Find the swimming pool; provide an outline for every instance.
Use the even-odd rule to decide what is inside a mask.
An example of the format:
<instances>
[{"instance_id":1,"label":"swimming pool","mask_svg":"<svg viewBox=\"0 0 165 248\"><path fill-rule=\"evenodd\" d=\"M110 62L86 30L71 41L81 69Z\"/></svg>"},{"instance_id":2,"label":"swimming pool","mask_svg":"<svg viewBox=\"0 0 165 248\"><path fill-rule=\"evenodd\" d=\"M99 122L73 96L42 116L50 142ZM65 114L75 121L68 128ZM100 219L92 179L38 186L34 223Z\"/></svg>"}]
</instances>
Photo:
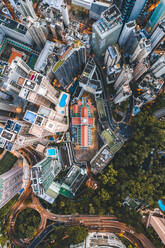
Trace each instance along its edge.
<instances>
[{"instance_id":1,"label":"swimming pool","mask_svg":"<svg viewBox=\"0 0 165 248\"><path fill-rule=\"evenodd\" d=\"M66 104L67 94L64 93L61 98L59 104L59 105L62 109Z\"/></svg>"},{"instance_id":2,"label":"swimming pool","mask_svg":"<svg viewBox=\"0 0 165 248\"><path fill-rule=\"evenodd\" d=\"M162 201L163 200L158 200L158 204L161 210L164 211L165 211L165 206Z\"/></svg>"},{"instance_id":3,"label":"swimming pool","mask_svg":"<svg viewBox=\"0 0 165 248\"><path fill-rule=\"evenodd\" d=\"M33 124L36 118L37 114L33 113L34 112L27 111L24 116L24 120L25 120Z\"/></svg>"},{"instance_id":4,"label":"swimming pool","mask_svg":"<svg viewBox=\"0 0 165 248\"><path fill-rule=\"evenodd\" d=\"M55 156L56 154L56 152L54 148L51 148L47 150L48 156Z\"/></svg>"}]
</instances>

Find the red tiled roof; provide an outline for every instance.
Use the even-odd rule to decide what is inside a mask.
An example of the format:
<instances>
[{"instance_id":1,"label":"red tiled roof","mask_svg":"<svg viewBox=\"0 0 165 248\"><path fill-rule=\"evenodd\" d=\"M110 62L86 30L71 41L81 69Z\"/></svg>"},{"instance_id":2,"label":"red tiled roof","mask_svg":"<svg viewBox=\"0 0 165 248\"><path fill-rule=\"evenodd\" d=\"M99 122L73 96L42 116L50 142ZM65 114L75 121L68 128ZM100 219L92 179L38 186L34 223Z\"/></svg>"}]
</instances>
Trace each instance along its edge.
<instances>
[{"instance_id":1,"label":"red tiled roof","mask_svg":"<svg viewBox=\"0 0 165 248\"><path fill-rule=\"evenodd\" d=\"M89 140L88 133L89 125L94 125L94 121L95 119L90 117L89 119L88 114L88 108L87 106L83 106L81 109L81 117L72 117L72 125L79 126L81 126L81 146L84 147L88 147L88 138ZM80 109L81 104L75 104L77 105L73 105L73 115L79 112L79 107ZM89 105L88 105L90 108L90 112L93 113L93 106Z\"/></svg>"},{"instance_id":2,"label":"red tiled roof","mask_svg":"<svg viewBox=\"0 0 165 248\"><path fill-rule=\"evenodd\" d=\"M94 125L94 118L88 118L88 124L90 125Z\"/></svg>"},{"instance_id":3,"label":"red tiled roof","mask_svg":"<svg viewBox=\"0 0 165 248\"><path fill-rule=\"evenodd\" d=\"M77 105L73 105L73 112L74 114L79 112L79 106Z\"/></svg>"},{"instance_id":4,"label":"red tiled roof","mask_svg":"<svg viewBox=\"0 0 165 248\"><path fill-rule=\"evenodd\" d=\"M88 126L81 126L81 146L88 147Z\"/></svg>"},{"instance_id":5,"label":"red tiled roof","mask_svg":"<svg viewBox=\"0 0 165 248\"><path fill-rule=\"evenodd\" d=\"M88 115L88 109L85 105L83 108L82 106L81 113L81 117L86 117L87 119Z\"/></svg>"},{"instance_id":6,"label":"red tiled roof","mask_svg":"<svg viewBox=\"0 0 165 248\"><path fill-rule=\"evenodd\" d=\"M81 123L81 121L80 117L73 117L72 120L72 125L80 125Z\"/></svg>"},{"instance_id":7,"label":"red tiled roof","mask_svg":"<svg viewBox=\"0 0 165 248\"><path fill-rule=\"evenodd\" d=\"M8 63L11 64L12 60L13 60L17 57L23 58L22 57L24 53L16 50L17 49L12 48L12 52L9 58Z\"/></svg>"}]
</instances>

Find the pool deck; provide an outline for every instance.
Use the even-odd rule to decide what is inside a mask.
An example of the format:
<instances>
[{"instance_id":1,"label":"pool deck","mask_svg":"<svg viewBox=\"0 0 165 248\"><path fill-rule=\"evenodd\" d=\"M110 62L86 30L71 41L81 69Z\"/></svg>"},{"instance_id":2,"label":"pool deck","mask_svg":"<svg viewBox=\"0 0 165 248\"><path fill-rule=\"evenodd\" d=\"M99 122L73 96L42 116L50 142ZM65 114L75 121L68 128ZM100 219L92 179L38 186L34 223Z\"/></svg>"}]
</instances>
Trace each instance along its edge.
<instances>
[{"instance_id":1,"label":"pool deck","mask_svg":"<svg viewBox=\"0 0 165 248\"><path fill-rule=\"evenodd\" d=\"M70 95L69 94L65 92L61 92L59 99L59 102L56 106L56 110L60 116L64 116L64 115L68 116L68 108L70 97ZM61 103L61 100L63 104L59 104ZM60 106L64 105L63 106L63 107ZM63 102L64 100L64 104Z\"/></svg>"}]
</instances>

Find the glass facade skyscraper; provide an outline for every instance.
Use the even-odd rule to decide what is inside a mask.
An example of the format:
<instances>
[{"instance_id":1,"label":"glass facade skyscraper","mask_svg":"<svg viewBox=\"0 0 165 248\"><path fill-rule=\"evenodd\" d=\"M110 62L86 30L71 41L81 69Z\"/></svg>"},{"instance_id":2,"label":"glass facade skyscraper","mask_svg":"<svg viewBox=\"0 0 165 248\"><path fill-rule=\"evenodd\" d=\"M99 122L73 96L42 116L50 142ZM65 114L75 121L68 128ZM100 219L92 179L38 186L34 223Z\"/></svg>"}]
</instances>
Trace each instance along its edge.
<instances>
[{"instance_id":1,"label":"glass facade skyscraper","mask_svg":"<svg viewBox=\"0 0 165 248\"><path fill-rule=\"evenodd\" d=\"M148 32L152 33L156 27L157 25L164 16L165 18L165 0L160 0L159 4L158 5L154 11L147 24L146 23L146 28Z\"/></svg>"}]
</instances>

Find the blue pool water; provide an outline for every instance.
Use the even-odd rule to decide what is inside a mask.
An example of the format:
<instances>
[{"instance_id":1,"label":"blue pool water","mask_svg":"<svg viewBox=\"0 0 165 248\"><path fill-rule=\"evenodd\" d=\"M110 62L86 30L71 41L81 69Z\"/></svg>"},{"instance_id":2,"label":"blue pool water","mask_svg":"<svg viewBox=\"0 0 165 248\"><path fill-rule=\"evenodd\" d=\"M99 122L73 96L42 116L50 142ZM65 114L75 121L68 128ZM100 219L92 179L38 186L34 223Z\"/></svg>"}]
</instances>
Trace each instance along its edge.
<instances>
[{"instance_id":1,"label":"blue pool water","mask_svg":"<svg viewBox=\"0 0 165 248\"><path fill-rule=\"evenodd\" d=\"M161 200L158 200L158 204L161 210L164 211L165 211L165 206Z\"/></svg>"},{"instance_id":2,"label":"blue pool water","mask_svg":"<svg viewBox=\"0 0 165 248\"><path fill-rule=\"evenodd\" d=\"M141 111L139 107L135 106L133 111L135 116Z\"/></svg>"},{"instance_id":3,"label":"blue pool water","mask_svg":"<svg viewBox=\"0 0 165 248\"><path fill-rule=\"evenodd\" d=\"M24 120L28 121L33 124L35 120L37 115L32 112L28 111L25 113Z\"/></svg>"},{"instance_id":4,"label":"blue pool water","mask_svg":"<svg viewBox=\"0 0 165 248\"><path fill-rule=\"evenodd\" d=\"M62 109L66 104L67 95L65 94L63 94L59 103L59 105Z\"/></svg>"},{"instance_id":5,"label":"blue pool water","mask_svg":"<svg viewBox=\"0 0 165 248\"><path fill-rule=\"evenodd\" d=\"M56 153L55 149L51 148L53 149L48 149L48 156L55 156L56 154Z\"/></svg>"}]
</instances>

